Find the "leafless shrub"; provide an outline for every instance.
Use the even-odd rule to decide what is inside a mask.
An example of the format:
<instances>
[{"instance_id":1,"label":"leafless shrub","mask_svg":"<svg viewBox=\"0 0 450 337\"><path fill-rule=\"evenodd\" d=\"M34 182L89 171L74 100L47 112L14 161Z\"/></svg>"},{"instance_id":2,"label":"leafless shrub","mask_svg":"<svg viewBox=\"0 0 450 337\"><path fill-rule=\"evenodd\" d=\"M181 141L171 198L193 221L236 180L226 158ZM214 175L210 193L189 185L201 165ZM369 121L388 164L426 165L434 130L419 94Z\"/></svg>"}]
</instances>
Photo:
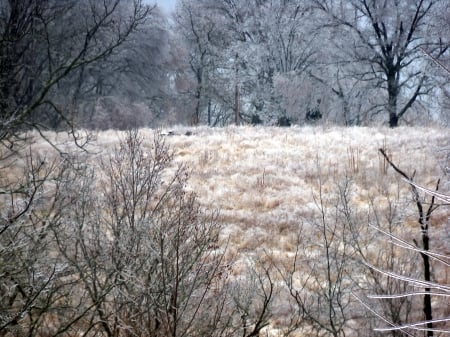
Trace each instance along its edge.
<instances>
[{"instance_id":1,"label":"leafless shrub","mask_svg":"<svg viewBox=\"0 0 450 337\"><path fill-rule=\"evenodd\" d=\"M325 178L320 174L318 194L313 193L314 204L316 208L315 217L301 220L303 224L298 234L297 249L291 265L284 269L279 269L281 275L295 304L295 310L298 314L299 318L293 321L291 331L300 330L314 336L345 336L349 327L351 301L350 294L353 287L351 280L351 262L353 252L351 248L349 223L341 215L342 204L339 193L348 193L348 185L342 186L343 190L335 194L326 194L323 189ZM320 163L316 163L320 171Z\"/></svg>"},{"instance_id":2,"label":"leafless shrub","mask_svg":"<svg viewBox=\"0 0 450 337\"><path fill-rule=\"evenodd\" d=\"M447 268L450 267L450 260L448 256L432 251L430 247L430 237L429 233L431 222L431 217L437 206L435 200L440 200L448 205L449 196L437 192L439 185L438 181L435 191L421 187L412 181L414 175L409 176L394 164L384 151L380 151L392 168L410 184L414 203L416 204L419 215L418 221L421 229L421 241L420 245L414 238L413 244L404 239L389 232L377 229L396 247L418 255L422 258L423 280L416 275L411 276L404 273L402 268L388 270L380 266L368 265L372 273L376 272L389 281L400 282L404 285L400 291L368 296L387 302L399 301L423 297L423 308L424 320L419 317L412 317L412 321L407 319L402 322L397 322L390 317L379 313L371 306L360 300L369 310L386 323L386 327L376 329L377 331L390 332L393 336L399 333L411 336L422 333L432 337L436 333L449 333L448 324L450 318L444 316L437 319L433 317L439 307L439 300L449 296L450 288L433 280L432 275L432 263L437 262ZM419 190L424 191L431 196L431 200L426 210L424 202L420 199ZM391 255L397 261L399 257Z\"/></svg>"}]
</instances>

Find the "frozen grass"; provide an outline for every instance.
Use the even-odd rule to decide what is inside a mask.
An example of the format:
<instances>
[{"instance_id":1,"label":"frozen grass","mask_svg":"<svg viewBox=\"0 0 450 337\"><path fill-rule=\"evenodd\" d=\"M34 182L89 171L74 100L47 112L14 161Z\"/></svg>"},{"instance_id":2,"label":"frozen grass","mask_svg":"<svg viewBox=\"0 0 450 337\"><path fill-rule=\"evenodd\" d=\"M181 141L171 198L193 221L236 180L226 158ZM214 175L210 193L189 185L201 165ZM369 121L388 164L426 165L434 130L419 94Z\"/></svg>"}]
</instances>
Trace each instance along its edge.
<instances>
[{"instance_id":1,"label":"frozen grass","mask_svg":"<svg viewBox=\"0 0 450 337\"><path fill-rule=\"evenodd\" d=\"M245 252L261 246L287 252L294 250L294 231L298 228L300 219L308 216L316 211L313 195L318 193L320 183L325 194L332 193L339 182L349 176L352 180L352 203L363 210L369 206L369 197L381 205L385 201L380 197L387 191L393 195L398 195L398 178L378 153L378 148L384 148L394 161L407 173L416 172L416 181L421 185L433 188L437 179L444 177L443 167L450 164L445 162L448 152L441 149L450 147L449 129L400 127L395 129L384 128L302 127L283 128L271 127L231 127L219 129L175 127L169 130L161 130L174 153L175 162L187 165L191 173L188 188L196 192L203 207L220 211L220 219L225 225L222 238L229 237L234 249ZM111 130L97 133L88 148L93 155L93 163L116 146L125 133ZM47 157L54 150L46 143L39 139L33 151ZM140 131L144 138L144 147L152 147L155 130L145 129ZM61 146L68 140L66 135L46 135ZM400 184L401 194L409 199L408 184ZM405 219L407 226L415 226L414 220ZM445 216L441 216L440 222L446 221ZM415 209L411 207L413 219Z\"/></svg>"},{"instance_id":2,"label":"frozen grass","mask_svg":"<svg viewBox=\"0 0 450 337\"><path fill-rule=\"evenodd\" d=\"M184 136L184 130L173 130L176 135L166 137L175 152L175 161L187 164L191 169L190 188L198 193L200 202L206 207L219 209L222 221L228 226L240 229L224 231L224 235L230 235L232 241L239 249L250 250L257 246L267 246L273 249L288 251L294 249L292 232L297 228L300 220L316 210L313 199L322 181L322 190L325 194L334 192L336 184L346 177L351 177L353 184L353 203L363 209L368 207L370 197L381 202L380 196L386 190L397 195L397 177L378 154L378 148L385 148L394 161L409 173L416 171L417 182L432 187L437 179L443 176L441 168L444 158L438 150L450 141L447 129L404 128L316 128L312 127L292 128L269 128L231 127L223 129L200 128L192 130L192 136ZM410 197L407 184L402 187L402 195Z\"/></svg>"}]
</instances>

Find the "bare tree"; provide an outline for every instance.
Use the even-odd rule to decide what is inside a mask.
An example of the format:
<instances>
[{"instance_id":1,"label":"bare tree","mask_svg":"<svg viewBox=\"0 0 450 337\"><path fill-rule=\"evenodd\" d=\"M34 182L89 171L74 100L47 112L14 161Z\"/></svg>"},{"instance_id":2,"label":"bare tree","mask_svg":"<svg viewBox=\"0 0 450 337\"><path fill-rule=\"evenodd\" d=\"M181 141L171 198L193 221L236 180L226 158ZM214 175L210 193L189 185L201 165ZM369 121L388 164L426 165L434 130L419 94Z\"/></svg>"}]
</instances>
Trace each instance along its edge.
<instances>
[{"instance_id":1,"label":"bare tree","mask_svg":"<svg viewBox=\"0 0 450 337\"><path fill-rule=\"evenodd\" d=\"M47 1L19 0L21 1L0 1L0 78L0 140L2 144L1 155L0 189L1 201L0 258L2 262L0 274L2 300L0 330L1 335L17 329L26 335L61 334L68 331L84 317L89 309L83 309L84 297L71 297L77 291L66 263L56 254L55 243L50 234L60 225L62 215L80 194L72 187L77 184L78 171L71 155L61 152L61 157L43 158L33 153L24 155L20 146L25 137L21 132L33 128L41 131L58 119L71 129L76 140L75 124L67 107L58 105L52 94L61 82L83 66L105 59L146 19L150 9L139 1L105 1L101 4L93 1ZM63 184L75 193L60 198ZM119 8L126 6L130 11L131 15L119 15ZM84 20L71 20L80 17ZM12 176L10 170L16 170ZM23 170L19 164L23 163Z\"/></svg>"},{"instance_id":2,"label":"bare tree","mask_svg":"<svg viewBox=\"0 0 450 337\"><path fill-rule=\"evenodd\" d=\"M356 42L352 51L352 57L361 64L360 70L353 75L361 81L371 81L376 86L380 86L386 94L385 108L388 114L389 127L396 127L418 98L428 92L427 80L428 72L418 69L423 55L421 48L430 49L434 52L439 45L439 39L434 37L428 37L424 34L427 22L432 19L431 10L435 3L427 0L388 2L384 1L380 2L364 0L355 0L342 5L337 1L315 2L316 7L330 16L330 25L340 25ZM441 57L442 53L435 53L436 57Z\"/></svg>"},{"instance_id":3,"label":"bare tree","mask_svg":"<svg viewBox=\"0 0 450 337\"><path fill-rule=\"evenodd\" d=\"M21 181L9 180L2 176L0 244L0 293L2 300L0 307L0 336L14 333L31 336L70 336L76 333L105 336L185 336L189 335L210 336L256 336L269 322L275 285L270 269L256 260L237 277L231 277L232 265L231 257L226 257L227 248L219 246L217 241L221 226L216 220L215 212L205 213L198 205L195 194L186 190L188 172L184 166L174 166L172 153L161 135L157 133L149 151L143 145L143 140L137 131L130 131L113 153L98 160L88 153L62 154L55 150L55 160L30 156Z\"/></svg>"},{"instance_id":4,"label":"bare tree","mask_svg":"<svg viewBox=\"0 0 450 337\"><path fill-rule=\"evenodd\" d=\"M251 122L252 117L274 124L280 115L285 115L288 108L288 115L296 115L295 111L304 101L292 105L294 90L287 92L282 84L296 80L301 81L301 76L311 64L316 45L312 43L315 36L309 29L308 6L291 1L214 1L206 0L193 2L185 0L178 5L177 20L190 50L190 64L194 83L195 115L207 115L208 124L213 125L218 121Z\"/></svg>"},{"instance_id":5,"label":"bare tree","mask_svg":"<svg viewBox=\"0 0 450 337\"><path fill-rule=\"evenodd\" d=\"M320 336L330 335L337 336L360 334L376 336L380 335L377 329L373 330L377 320L361 313L360 299L363 294L372 293L378 302L371 303L371 309L396 326L403 326L408 322L417 318L414 310L419 304L416 299L407 296L387 298L389 294L400 294L410 292L410 285L400 280L388 277L378 271L381 269L391 274L400 269L405 277L418 278L417 266L411 263L415 257L413 252L404 252L402 248L385 239L385 232L395 236L402 231L397 224L404 217L403 202L386 190L380 206L381 199L371 200L367 211L359 212L353 203L354 192L352 186L352 178L347 177L334 184L333 192L324 194L321 186L314 198L317 209L313 216L303 219L301 227L298 233L297 250L290 266L285 269L277 266L293 300L291 325L286 330L287 335L297 330ZM322 178L319 182L320 186L329 185L332 181ZM389 333L393 336L403 335L402 331L393 330ZM367 268L368 265L377 267L373 269Z\"/></svg>"},{"instance_id":6,"label":"bare tree","mask_svg":"<svg viewBox=\"0 0 450 337\"><path fill-rule=\"evenodd\" d=\"M88 189L86 195L74 203L67 216L74 220L73 225L55 230L53 234L58 244L58 249L79 280L79 291L85 294L93 329L108 336L120 336L130 334L141 336L186 336L199 329L205 323L199 314L208 311L203 307L207 305L218 310L215 324L208 324L211 330L207 334L212 333L219 321L221 306L214 307L211 301L213 284L226 265L223 252L214 248L220 226L209 216L200 211L193 193L186 192L185 187L188 172L180 166L171 176L168 171L172 156L161 135L156 136L152 151L148 153L142 147L142 140L136 131L130 131L111 157L103 161L100 181L87 181L82 185L91 187L94 182L103 185L101 196L94 195L94 189Z\"/></svg>"},{"instance_id":7,"label":"bare tree","mask_svg":"<svg viewBox=\"0 0 450 337\"><path fill-rule=\"evenodd\" d=\"M76 110L76 120L78 125L92 129L106 129L110 128L125 129L136 127L158 126L161 122L169 120L175 94L174 90L170 86L171 78L175 73L179 55L173 55L173 35L170 29L170 23L163 13L154 8L147 18L129 38L105 60L84 65L69 76L58 87L54 94L56 100L61 104L65 102ZM129 7L125 6L121 11L121 15L128 15Z\"/></svg>"},{"instance_id":8,"label":"bare tree","mask_svg":"<svg viewBox=\"0 0 450 337\"><path fill-rule=\"evenodd\" d=\"M196 1L185 0L180 2L176 15L176 19L189 53L189 69L186 73L191 82L191 88L187 92L191 97L193 115L192 122L206 123L211 126L226 125L232 121L237 122L240 118L243 93L242 86L242 66L243 60L239 55L242 50L237 50L234 46L236 35L235 17L231 17L232 14L224 10L226 3L208 0ZM245 7L244 2L239 7ZM235 10L240 11L236 6Z\"/></svg>"},{"instance_id":9,"label":"bare tree","mask_svg":"<svg viewBox=\"0 0 450 337\"><path fill-rule=\"evenodd\" d=\"M399 235L406 230L398 225L404 220L405 214L404 206L405 202L399 193L395 194L384 186L380 186L381 194L376 199L369 197L369 210L363 214L357 214L348 194L343 196L343 215L349 224L351 232L350 238L355 254L353 258L355 262L352 277L355 287L352 294L358 299L368 292L373 293L375 298L388 294L394 294L405 293L409 291L409 285L399 280L390 278L367 266L375 266L388 272L393 272L400 270L409 277L419 277L419 272L415 265L411 263L415 258L414 253L405 251L386 238L383 233L389 233L389 235ZM382 300L372 303L372 308L392 323L399 326L415 317L414 309L418 304L414 298L406 297L394 297L388 300ZM355 314L358 320L365 323L368 329L367 334L376 334L377 318L370 319L365 315ZM398 331L391 331L391 336L402 336L404 332ZM403 183L397 180L398 191ZM353 309L356 314L359 308L358 304Z\"/></svg>"},{"instance_id":10,"label":"bare tree","mask_svg":"<svg viewBox=\"0 0 450 337\"><path fill-rule=\"evenodd\" d=\"M274 269L269 263L265 262L264 257L247 258L247 270L234 281L230 293L232 300L232 309L235 311L233 316L234 320L231 325L236 330L234 335L239 335L244 337L259 336L264 328L268 326L272 317L272 307L273 301L276 291Z\"/></svg>"},{"instance_id":11,"label":"bare tree","mask_svg":"<svg viewBox=\"0 0 450 337\"><path fill-rule=\"evenodd\" d=\"M60 123L69 127L74 126L69 107L59 106L56 101L51 99L51 94L64 79L85 65L105 59L125 41L148 16L150 9L139 0L128 1L116 0L107 0L102 2L88 1L52 1L19 0L21 1L1 1L0 6L0 29L1 39L0 48L2 56L0 63L0 94L1 122L0 139L3 143L16 135L21 130L31 128L41 129L45 125L56 126ZM127 6L127 11L120 10Z\"/></svg>"},{"instance_id":12,"label":"bare tree","mask_svg":"<svg viewBox=\"0 0 450 337\"><path fill-rule=\"evenodd\" d=\"M0 233L0 257L1 263L0 274L2 303L0 307L1 322L0 335L10 332L28 336L57 335L64 332L70 332L85 316L86 312L83 308L84 298L81 293L79 297L72 297L78 290L74 280L69 276L73 273L66 262L59 257L51 233L59 228L63 214L77 198L77 192L60 198L59 188L65 183L69 187L78 182L76 172L72 170L74 164L67 158L41 158L34 154L29 154L22 175L12 162L11 167L3 168L2 173L15 168L18 174L15 178L8 180L8 175L2 177L2 225Z\"/></svg>"},{"instance_id":13,"label":"bare tree","mask_svg":"<svg viewBox=\"0 0 450 337\"><path fill-rule=\"evenodd\" d=\"M433 292L433 296L445 296L446 291L445 287L441 288L433 283L431 277L431 264L429 260L437 257L430 253L430 240L429 233L430 219L433 212L436 208L435 201L435 196L432 192L432 199L426 211L421 200L420 201L418 190L415 184L410 184L413 194L413 198L418 210L419 216L418 221L420 225L422 241L421 246L414 240L414 246L394 236L390 235L400 246L420 253L423 263L424 281L414 278L410 278L397 274L373 267L377 271L388 276L388 277L401 280L413 286L424 286L424 292L417 292L382 296L382 298L391 299L395 297L403 297L423 295L423 309L425 321L415 324L408 323L400 326L390 321L386 321L391 327L385 329L393 331L397 330L406 331L409 329L416 329L426 331L427 336L433 336L435 331L441 331L438 329L434 329L432 324L442 320L433 320L433 312L431 299L432 289L438 288L438 292ZM395 171L408 181L412 181L413 176L410 177L394 164L383 150L379 149L381 153ZM448 265L448 261L443 260L438 257L444 264ZM439 181L437 182L436 192L439 186ZM421 327L426 325L426 329Z\"/></svg>"},{"instance_id":14,"label":"bare tree","mask_svg":"<svg viewBox=\"0 0 450 337\"><path fill-rule=\"evenodd\" d=\"M350 225L340 213L342 205L338 194L331 196L326 196L322 189L324 182L320 177L318 193L313 195L317 212L315 217L310 219L304 219L298 235L297 249L291 266L286 270L280 270L282 276L291 296L295 302L299 320L292 322L296 325L289 330L302 329L311 335L320 336L344 336L350 327L351 309L352 300L350 294L354 286L351 281L352 259L354 252L350 237ZM349 185L344 183L343 189L347 189ZM347 194L348 190L342 192Z\"/></svg>"}]
</instances>

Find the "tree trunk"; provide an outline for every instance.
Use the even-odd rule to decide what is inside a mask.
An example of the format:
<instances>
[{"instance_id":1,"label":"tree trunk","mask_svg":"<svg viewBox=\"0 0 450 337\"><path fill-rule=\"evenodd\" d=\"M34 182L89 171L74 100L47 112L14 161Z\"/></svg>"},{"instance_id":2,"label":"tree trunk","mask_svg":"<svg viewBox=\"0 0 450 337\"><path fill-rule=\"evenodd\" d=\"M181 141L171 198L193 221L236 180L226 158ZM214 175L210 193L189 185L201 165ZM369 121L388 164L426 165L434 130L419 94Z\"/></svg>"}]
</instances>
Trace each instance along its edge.
<instances>
[{"instance_id":1,"label":"tree trunk","mask_svg":"<svg viewBox=\"0 0 450 337\"><path fill-rule=\"evenodd\" d=\"M394 128L398 126L398 115L397 117L396 113L389 112L389 127Z\"/></svg>"},{"instance_id":2,"label":"tree trunk","mask_svg":"<svg viewBox=\"0 0 450 337\"><path fill-rule=\"evenodd\" d=\"M235 100L234 107L235 119L235 123L236 125L240 125L240 117L239 100L239 88L237 84L236 83L235 90Z\"/></svg>"},{"instance_id":3,"label":"tree trunk","mask_svg":"<svg viewBox=\"0 0 450 337\"><path fill-rule=\"evenodd\" d=\"M431 323L432 317L432 308L431 303L430 288L425 288L424 303L424 308L423 308L426 320L430 322L427 323L427 336L433 336L433 324ZM424 267L424 275L425 281L430 282L431 280L430 264L429 260L429 256L423 253L420 253L423 259ZM429 251L429 237L427 231L422 234L423 248L425 251Z\"/></svg>"},{"instance_id":4,"label":"tree trunk","mask_svg":"<svg viewBox=\"0 0 450 337\"><path fill-rule=\"evenodd\" d=\"M239 69L238 58L239 58L238 54L236 54L235 69L235 88L234 107L235 123L236 125L240 125L240 118L239 99Z\"/></svg>"},{"instance_id":5,"label":"tree trunk","mask_svg":"<svg viewBox=\"0 0 450 337\"><path fill-rule=\"evenodd\" d=\"M387 109L389 114L389 127L393 128L398 126L399 117L397 111L397 101L399 90L396 73L395 71L392 71L387 74L388 78L387 83L388 81L388 105Z\"/></svg>"},{"instance_id":6,"label":"tree trunk","mask_svg":"<svg viewBox=\"0 0 450 337\"><path fill-rule=\"evenodd\" d=\"M211 100L210 98L208 101L208 126L212 126L211 123L212 119L211 117L212 113Z\"/></svg>"},{"instance_id":7,"label":"tree trunk","mask_svg":"<svg viewBox=\"0 0 450 337\"><path fill-rule=\"evenodd\" d=\"M201 107L201 103L203 91L202 85L203 87L203 69L199 68L197 72L197 87L195 95L196 100L196 104L192 120L192 124L194 125L198 125L200 121Z\"/></svg>"}]
</instances>

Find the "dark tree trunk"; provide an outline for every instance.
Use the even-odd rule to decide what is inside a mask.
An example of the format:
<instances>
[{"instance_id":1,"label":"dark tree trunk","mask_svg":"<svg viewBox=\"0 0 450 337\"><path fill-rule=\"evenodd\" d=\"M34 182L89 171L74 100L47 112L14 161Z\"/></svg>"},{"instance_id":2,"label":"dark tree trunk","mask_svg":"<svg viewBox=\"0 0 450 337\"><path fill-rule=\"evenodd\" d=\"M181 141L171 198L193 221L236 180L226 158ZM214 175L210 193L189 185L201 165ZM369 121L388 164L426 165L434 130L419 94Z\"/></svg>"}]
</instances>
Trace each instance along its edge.
<instances>
[{"instance_id":1,"label":"dark tree trunk","mask_svg":"<svg viewBox=\"0 0 450 337\"><path fill-rule=\"evenodd\" d=\"M422 246L423 252L420 253L423 261L424 271L424 278L426 282L431 282L431 272L430 261L428 253L430 244L428 232L429 228L431 213L436 209L435 204L435 198L433 194L431 202L425 215L423 205L420 200L418 191L414 184L410 184L418 210L419 216L418 222L420 224L422 236ZM432 309L430 287L425 287L425 291L423 303L424 303L423 310L427 324L426 335L427 337L434 336L432 318ZM393 168L408 181L412 181L413 177L408 176L393 163L381 148L379 151ZM438 180L436 187L436 191L438 191L440 180ZM416 246L418 246L417 242L415 241ZM418 89L420 91L420 85Z\"/></svg>"},{"instance_id":2,"label":"dark tree trunk","mask_svg":"<svg viewBox=\"0 0 450 337\"><path fill-rule=\"evenodd\" d=\"M239 58L238 54L236 54L235 71L235 88L234 107L235 123L236 125L240 125L240 117L239 98L239 67L238 58Z\"/></svg>"},{"instance_id":3,"label":"dark tree trunk","mask_svg":"<svg viewBox=\"0 0 450 337\"><path fill-rule=\"evenodd\" d=\"M240 117L239 100L239 88L237 84L236 83L235 90L235 101L234 105L235 123L236 125L240 125Z\"/></svg>"},{"instance_id":4,"label":"dark tree trunk","mask_svg":"<svg viewBox=\"0 0 450 337\"><path fill-rule=\"evenodd\" d=\"M394 113L390 112L389 115L389 127L394 128L398 126L398 117L396 113Z\"/></svg>"},{"instance_id":5,"label":"dark tree trunk","mask_svg":"<svg viewBox=\"0 0 450 337\"><path fill-rule=\"evenodd\" d=\"M212 114L211 99L209 99L208 102L208 126L212 126L212 120L211 116Z\"/></svg>"},{"instance_id":6,"label":"dark tree trunk","mask_svg":"<svg viewBox=\"0 0 450 337\"><path fill-rule=\"evenodd\" d=\"M194 125L198 125L200 121L201 107L201 102L203 98L203 69L201 68L197 70L197 87L195 95L196 101L196 103L194 113L192 119L192 124Z\"/></svg>"},{"instance_id":7,"label":"dark tree trunk","mask_svg":"<svg viewBox=\"0 0 450 337\"><path fill-rule=\"evenodd\" d=\"M428 321L427 326L427 336L433 336L433 324L431 323L432 317L432 308L431 303L430 288L425 288L424 302L424 306L423 310L425 315L425 319ZM425 281L430 282L431 280L430 264L429 260L429 256L423 253L421 253L424 265L424 277ZM423 249L425 251L429 251L429 239L427 227L422 235Z\"/></svg>"},{"instance_id":8,"label":"dark tree trunk","mask_svg":"<svg viewBox=\"0 0 450 337\"><path fill-rule=\"evenodd\" d=\"M389 114L389 127L393 128L398 126L399 118L397 108L397 103L399 92L400 92L398 80L399 72L395 69L394 65L390 65L389 70L386 75L387 76L388 92L388 105L387 109Z\"/></svg>"}]
</instances>

